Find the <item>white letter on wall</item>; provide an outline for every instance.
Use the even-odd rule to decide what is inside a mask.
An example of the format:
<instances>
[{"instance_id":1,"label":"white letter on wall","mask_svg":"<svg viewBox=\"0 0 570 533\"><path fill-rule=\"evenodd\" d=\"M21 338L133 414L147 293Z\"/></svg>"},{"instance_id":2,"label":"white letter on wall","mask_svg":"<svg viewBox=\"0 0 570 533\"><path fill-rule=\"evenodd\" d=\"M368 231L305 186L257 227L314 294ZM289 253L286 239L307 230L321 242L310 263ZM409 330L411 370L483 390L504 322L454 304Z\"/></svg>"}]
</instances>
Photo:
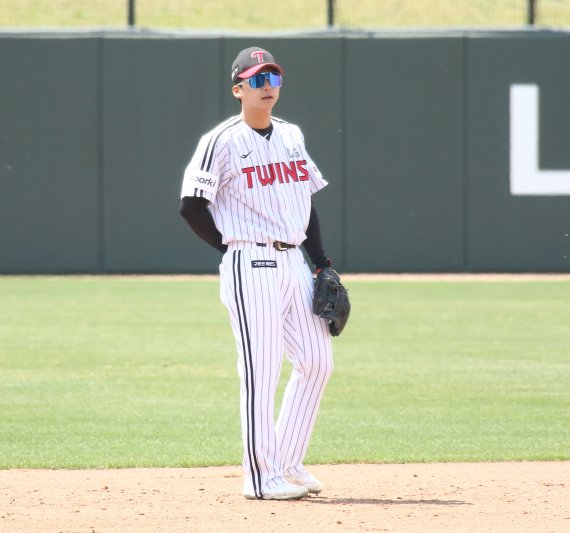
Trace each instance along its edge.
<instances>
[{"instance_id":1,"label":"white letter on wall","mask_svg":"<svg viewBox=\"0 0 570 533\"><path fill-rule=\"evenodd\" d=\"M537 85L511 85L510 90L510 190L512 195L570 195L570 170L539 170L539 89Z\"/></svg>"}]
</instances>

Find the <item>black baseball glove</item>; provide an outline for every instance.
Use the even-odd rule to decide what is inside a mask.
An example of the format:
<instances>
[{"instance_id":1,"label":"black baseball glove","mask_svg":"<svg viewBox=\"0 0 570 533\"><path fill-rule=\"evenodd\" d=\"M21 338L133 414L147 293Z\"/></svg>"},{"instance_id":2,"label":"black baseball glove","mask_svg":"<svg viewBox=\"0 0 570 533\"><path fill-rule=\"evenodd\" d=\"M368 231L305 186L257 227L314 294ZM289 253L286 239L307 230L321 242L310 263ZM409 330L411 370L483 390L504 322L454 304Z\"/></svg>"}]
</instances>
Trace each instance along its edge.
<instances>
[{"instance_id":1,"label":"black baseball glove","mask_svg":"<svg viewBox=\"0 0 570 533\"><path fill-rule=\"evenodd\" d=\"M313 313L328 321L329 330L332 336L338 336L343 330L348 320L351 307L347 291L340 281L340 277L336 271L329 266L318 271L315 281L313 300Z\"/></svg>"}]
</instances>

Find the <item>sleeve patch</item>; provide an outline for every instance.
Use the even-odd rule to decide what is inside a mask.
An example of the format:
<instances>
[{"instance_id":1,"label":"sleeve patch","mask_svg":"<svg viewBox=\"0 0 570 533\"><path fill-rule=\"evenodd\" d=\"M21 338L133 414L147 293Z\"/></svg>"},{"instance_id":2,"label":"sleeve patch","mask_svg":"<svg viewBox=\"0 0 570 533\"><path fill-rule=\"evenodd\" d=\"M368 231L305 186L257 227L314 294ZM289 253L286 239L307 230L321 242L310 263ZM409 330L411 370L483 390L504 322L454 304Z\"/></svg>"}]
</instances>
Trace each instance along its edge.
<instances>
[{"instance_id":1,"label":"sleeve patch","mask_svg":"<svg viewBox=\"0 0 570 533\"><path fill-rule=\"evenodd\" d=\"M185 172L182 189L181 197L188 196L197 196L199 195L198 191L203 191L213 196L216 194L219 183L219 177L213 174L197 169L188 167Z\"/></svg>"}]
</instances>

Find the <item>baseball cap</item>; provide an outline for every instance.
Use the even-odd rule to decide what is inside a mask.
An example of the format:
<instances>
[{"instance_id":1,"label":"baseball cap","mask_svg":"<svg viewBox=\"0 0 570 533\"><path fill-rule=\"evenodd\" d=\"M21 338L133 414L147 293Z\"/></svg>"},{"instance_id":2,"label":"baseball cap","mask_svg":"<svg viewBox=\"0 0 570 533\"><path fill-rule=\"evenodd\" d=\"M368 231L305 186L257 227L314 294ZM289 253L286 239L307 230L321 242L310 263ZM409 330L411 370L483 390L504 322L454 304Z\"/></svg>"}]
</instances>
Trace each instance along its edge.
<instances>
[{"instance_id":1,"label":"baseball cap","mask_svg":"<svg viewBox=\"0 0 570 533\"><path fill-rule=\"evenodd\" d=\"M276 63L272 54L262 48L256 47L250 47L240 51L232 65L231 77L234 84L238 78L246 79L254 75L264 68L268 67L272 67L278 71L283 76L283 70L280 65Z\"/></svg>"}]
</instances>

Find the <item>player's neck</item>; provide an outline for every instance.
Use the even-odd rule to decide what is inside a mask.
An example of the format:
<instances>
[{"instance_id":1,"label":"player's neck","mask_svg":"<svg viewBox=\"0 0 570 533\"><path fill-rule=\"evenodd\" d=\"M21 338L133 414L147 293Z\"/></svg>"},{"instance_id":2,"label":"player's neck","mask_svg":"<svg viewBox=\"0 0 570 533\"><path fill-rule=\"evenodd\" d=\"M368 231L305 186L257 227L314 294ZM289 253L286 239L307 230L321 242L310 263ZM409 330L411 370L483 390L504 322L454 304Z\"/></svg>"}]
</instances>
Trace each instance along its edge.
<instances>
[{"instance_id":1,"label":"player's neck","mask_svg":"<svg viewBox=\"0 0 570 533\"><path fill-rule=\"evenodd\" d=\"M263 129L269 127L271 123L271 113L264 111L248 109L250 110L242 109L241 118L246 124L252 128L257 129Z\"/></svg>"}]
</instances>

